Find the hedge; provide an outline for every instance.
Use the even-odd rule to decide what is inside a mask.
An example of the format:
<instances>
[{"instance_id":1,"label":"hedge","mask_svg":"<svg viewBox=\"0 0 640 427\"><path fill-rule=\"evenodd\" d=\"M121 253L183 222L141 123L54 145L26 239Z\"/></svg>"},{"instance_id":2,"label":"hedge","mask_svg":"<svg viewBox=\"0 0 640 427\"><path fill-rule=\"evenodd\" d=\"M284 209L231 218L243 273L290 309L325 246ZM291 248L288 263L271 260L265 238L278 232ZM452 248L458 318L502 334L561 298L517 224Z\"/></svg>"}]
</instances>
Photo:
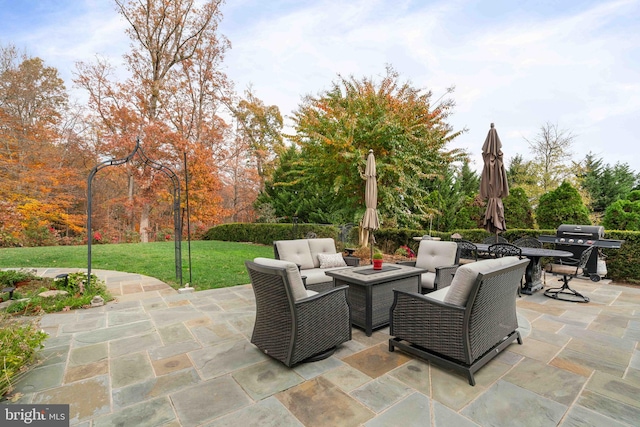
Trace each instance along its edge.
<instances>
[{"instance_id":1,"label":"hedge","mask_svg":"<svg viewBox=\"0 0 640 427\"><path fill-rule=\"evenodd\" d=\"M220 225L209 229L204 236L204 240L213 240L249 242L271 245L274 240L281 240L303 238L310 233L315 233L316 237L330 237L336 239L336 246L340 250L346 246L357 246L358 238L358 227L352 228L318 224L276 224L254 223L233 223ZM615 281L640 284L640 231L622 231L614 230L605 232L605 239L625 240L620 249L601 249L606 258L608 272L607 277ZM375 246L384 252L390 254L394 253L400 246L407 245L417 253L419 242L412 238L422 236L428 231L416 229L397 229L383 228L374 232ZM491 235L487 231L480 229L467 229L448 232L431 232L432 237L439 237L443 240L452 240L451 236L455 233L461 234L462 238L474 242L478 242ZM555 236L557 230L523 229L512 229L500 234L510 241L527 236L551 235ZM550 244L544 244L550 248L554 246Z\"/></svg>"}]
</instances>

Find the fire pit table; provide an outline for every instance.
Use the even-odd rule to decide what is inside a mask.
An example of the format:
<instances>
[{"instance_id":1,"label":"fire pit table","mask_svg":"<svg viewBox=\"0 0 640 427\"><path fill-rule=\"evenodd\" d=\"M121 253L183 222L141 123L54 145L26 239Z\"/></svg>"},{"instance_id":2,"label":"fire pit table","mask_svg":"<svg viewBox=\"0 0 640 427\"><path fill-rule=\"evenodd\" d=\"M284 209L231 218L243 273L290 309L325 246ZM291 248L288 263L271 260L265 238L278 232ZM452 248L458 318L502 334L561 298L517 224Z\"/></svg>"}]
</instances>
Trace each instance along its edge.
<instances>
[{"instance_id":1,"label":"fire pit table","mask_svg":"<svg viewBox=\"0 0 640 427\"><path fill-rule=\"evenodd\" d=\"M351 311L351 323L364 329L367 336L371 336L373 329L388 325L390 309L393 302L393 289L415 292L419 292L420 275L428 271L425 269L402 265L384 263L382 270L376 270L370 265L326 271L326 275L333 277L335 286L347 285L349 287L348 294L348 300Z\"/></svg>"}]
</instances>

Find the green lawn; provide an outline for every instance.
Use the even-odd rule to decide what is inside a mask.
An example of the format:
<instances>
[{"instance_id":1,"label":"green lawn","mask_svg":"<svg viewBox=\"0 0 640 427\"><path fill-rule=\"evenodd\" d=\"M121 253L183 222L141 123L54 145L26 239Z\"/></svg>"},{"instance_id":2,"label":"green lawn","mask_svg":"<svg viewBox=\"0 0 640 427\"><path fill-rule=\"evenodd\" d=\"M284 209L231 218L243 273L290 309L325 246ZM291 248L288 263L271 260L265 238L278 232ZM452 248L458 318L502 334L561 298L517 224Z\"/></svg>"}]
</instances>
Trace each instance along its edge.
<instances>
[{"instance_id":1,"label":"green lawn","mask_svg":"<svg viewBox=\"0 0 640 427\"><path fill-rule=\"evenodd\" d=\"M259 257L274 258L272 246L242 243L215 241L191 241L191 285L198 290L226 287L249 283L249 278L243 261ZM142 274L157 278L177 288L179 284L176 280L174 250L174 242L154 242L152 243L92 245L92 269L103 269ZM5 248L0 249L0 268L39 267L58 267L87 269L87 246L53 246L51 247ZM183 284L189 282L188 242L182 242Z\"/></svg>"}]
</instances>

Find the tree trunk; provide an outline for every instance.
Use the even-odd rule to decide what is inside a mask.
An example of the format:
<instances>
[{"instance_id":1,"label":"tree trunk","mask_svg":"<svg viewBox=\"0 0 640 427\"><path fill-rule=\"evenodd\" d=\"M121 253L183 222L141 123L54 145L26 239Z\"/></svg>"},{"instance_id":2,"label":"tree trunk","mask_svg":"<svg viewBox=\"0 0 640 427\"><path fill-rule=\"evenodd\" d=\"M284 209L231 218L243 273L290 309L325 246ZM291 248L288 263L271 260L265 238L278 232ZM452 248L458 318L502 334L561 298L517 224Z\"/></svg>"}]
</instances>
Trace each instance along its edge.
<instances>
[{"instance_id":1,"label":"tree trunk","mask_svg":"<svg viewBox=\"0 0 640 427\"><path fill-rule=\"evenodd\" d=\"M150 205L146 204L141 208L140 221L140 241L143 243L149 243L149 223Z\"/></svg>"}]
</instances>

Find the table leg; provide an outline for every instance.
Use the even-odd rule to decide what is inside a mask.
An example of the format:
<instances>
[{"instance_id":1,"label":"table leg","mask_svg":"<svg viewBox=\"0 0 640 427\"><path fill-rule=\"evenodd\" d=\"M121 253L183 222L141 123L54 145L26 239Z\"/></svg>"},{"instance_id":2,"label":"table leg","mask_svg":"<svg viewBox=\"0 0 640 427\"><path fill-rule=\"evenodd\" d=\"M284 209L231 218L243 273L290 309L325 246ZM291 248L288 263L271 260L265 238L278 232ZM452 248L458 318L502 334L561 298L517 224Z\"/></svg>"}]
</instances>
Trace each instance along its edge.
<instances>
[{"instance_id":1,"label":"table leg","mask_svg":"<svg viewBox=\"0 0 640 427\"><path fill-rule=\"evenodd\" d=\"M541 257L529 257L529 263L527 266L525 273L525 282L524 287L522 290L523 294L531 295L535 292L543 288L543 285L541 280L542 274L542 269L540 263Z\"/></svg>"}]
</instances>

